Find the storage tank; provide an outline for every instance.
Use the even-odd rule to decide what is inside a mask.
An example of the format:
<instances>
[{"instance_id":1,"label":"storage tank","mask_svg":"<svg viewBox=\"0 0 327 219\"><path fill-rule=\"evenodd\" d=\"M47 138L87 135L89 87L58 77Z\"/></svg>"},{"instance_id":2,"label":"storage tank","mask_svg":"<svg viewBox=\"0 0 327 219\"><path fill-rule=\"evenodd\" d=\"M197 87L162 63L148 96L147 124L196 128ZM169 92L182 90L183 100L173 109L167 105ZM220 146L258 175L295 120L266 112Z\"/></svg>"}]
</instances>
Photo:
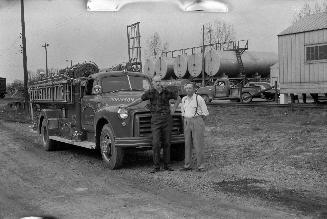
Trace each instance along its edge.
<instances>
[{"instance_id":1,"label":"storage tank","mask_svg":"<svg viewBox=\"0 0 327 219\"><path fill-rule=\"evenodd\" d=\"M201 74L202 68L202 59L201 55L197 54L191 54L193 55L189 55L188 58L187 63L188 61L188 71L191 77L197 77Z\"/></svg>"},{"instance_id":2,"label":"storage tank","mask_svg":"<svg viewBox=\"0 0 327 219\"><path fill-rule=\"evenodd\" d=\"M250 77L257 73L262 77L265 78L269 77L270 71L270 67L275 64L278 60L277 54L268 52L245 51L241 56L244 68L244 72L247 77ZM218 55L220 59L220 64L218 72L217 71L216 76L220 76L224 73L229 77L235 77L239 76L239 66L236 55L235 51L218 51ZM214 66L209 68L214 69Z\"/></svg>"},{"instance_id":3,"label":"storage tank","mask_svg":"<svg viewBox=\"0 0 327 219\"><path fill-rule=\"evenodd\" d=\"M205 55L205 73L210 76L214 76L218 73L220 66L221 56L220 58L219 54L217 50L209 50Z\"/></svg>"},{"instance_id":4,"label":"storage tank","mask_svg":"<svg viewBox=\"0 0 327 219\"><path fill-rule=\"evenodd\" d=\"M154 76L155 70L154 60L152 59L146 59L144 64L143 66L143 70L142 70L144 74L145 74L152 78Z\"/></svg>"},{"instance_id":5,"label":"storage tank","mask_svg":"<svg viewBox=\"0 0 327 219\"><path fill-rule=\"evenodd\" d=\"M155 63L155 75L160 77L162 79L167 79L173 76L174 72L174 60L173 58L163 57L159 57Z\"/></svg>"},{"instance_id":6,"label":"storage tank","mask_svg":"<svg viewBox=\"0 0 327 219\"><path fill-rule=\"evenodd\" d=\"M187 76L187 56L185 55L179 55L175 58L174 63L174 73L177 78L183 78Z\"/></svg>"}]
</instances>

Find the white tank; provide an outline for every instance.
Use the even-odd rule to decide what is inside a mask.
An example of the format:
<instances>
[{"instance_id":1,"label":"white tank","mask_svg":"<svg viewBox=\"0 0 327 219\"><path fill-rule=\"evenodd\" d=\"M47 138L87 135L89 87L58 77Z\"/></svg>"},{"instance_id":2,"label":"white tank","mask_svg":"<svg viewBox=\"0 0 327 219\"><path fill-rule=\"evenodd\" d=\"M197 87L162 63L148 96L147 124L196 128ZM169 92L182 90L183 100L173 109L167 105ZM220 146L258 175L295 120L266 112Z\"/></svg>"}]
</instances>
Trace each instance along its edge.
<instances>
[{"instance_id":1,"label":"white tank","mask_svg":"<svg viewBox=\"0 0 327 219\"><path fill-rule=\"evenodd\" d=\"M173 58L161 57L160 57L156 60L155 65L155 75L160 77L162 79L166 79L172 76L174 72L174 60Z\"/></svg>"},{"instance_id":2,"label":"white tank","mask_svg":"<svg viewBox=\"0 0 327 219\"><path fill-rule=\"evenodd\" d=\"M185 55L178 55L174 60L174 73L177 78L182 78L186 76L187 72L187 56Z\"/></svg>"},{"instance_id":3,"label":"white tank","mask_svg":"<svg viewBox=\"0 0 327 219\"><path fill-rule=\"evenodd\" d=\"M215 76L218 72L219 71L221 58L220 55L217 50L209 50L205 55L205 73L210 76Z\"/></svg>"},{"instance_id":4,"label":"white tank","mask_svg":"<svg viewBox=\"0 0 327 219\"><path fill-rule=\"evenodd\" d=\"M202 59L201 55L197 54L191 54L193 55L189 55L188 58L187 63L188 61L188 71L191 77L197 77L201 74L202 68Z\"/></svg>"},{"instance_id":5,"label":"white tank","mask_svg":"<svg viewBox=\"0 0 327 219\"><path fill-rule=\"evenodd\" d=\"M154 75L155 71L154 60L152 59L146 59L144 64L143 66L143 70L142 70L144 74L145 74L152 78Z\"/></svg>"}]
</instances>

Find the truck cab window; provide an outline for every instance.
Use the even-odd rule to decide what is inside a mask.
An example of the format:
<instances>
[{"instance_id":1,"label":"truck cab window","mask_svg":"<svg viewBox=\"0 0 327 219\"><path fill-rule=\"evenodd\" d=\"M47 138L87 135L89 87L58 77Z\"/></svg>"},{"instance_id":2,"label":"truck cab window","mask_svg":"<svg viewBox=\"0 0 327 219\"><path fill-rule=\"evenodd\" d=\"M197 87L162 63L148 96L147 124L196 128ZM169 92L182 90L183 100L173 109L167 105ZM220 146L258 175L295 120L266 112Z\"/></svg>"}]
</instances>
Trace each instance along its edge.
<instances>
[{"instance_id":1,"label":"truck cab window","mask_svg":"<svg viewBox=\"0 0 327 219\"><path fill-rule=\"evenodd\" d=\"M85 95L92 95L92 91L93 87L94 79L89 79L86 84L85 91Z\"/></svg>"}]
</instances>

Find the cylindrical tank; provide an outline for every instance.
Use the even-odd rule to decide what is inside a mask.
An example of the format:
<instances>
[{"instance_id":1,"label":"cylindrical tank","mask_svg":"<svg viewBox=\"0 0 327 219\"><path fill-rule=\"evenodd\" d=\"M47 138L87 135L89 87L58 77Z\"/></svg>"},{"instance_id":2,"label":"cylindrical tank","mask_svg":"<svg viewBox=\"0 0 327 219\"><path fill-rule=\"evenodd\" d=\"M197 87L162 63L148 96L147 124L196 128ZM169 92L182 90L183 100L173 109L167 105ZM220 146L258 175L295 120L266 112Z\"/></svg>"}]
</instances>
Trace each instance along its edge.
<instances>
[{"instance_id":1,"label":"cylindrical tank","mask_svg":"<svg viewBox=\"0 0 327 219\"><path fill-rule=\"evenodd\" d=\"M174 73L177 78L182 78L186 76L187 72L187 59L186 55L179 55L175 58L174 63Z\"/></svg>"},{"instance_id":2,"label":"cylindrical tank","mask_svg":"<svg viewBox=\"0 0 327 219\"><path fill-rule=\"evenodd\" d=\"M152 59L146 59L144 64L143 67L143 73L147 75L152 78L154 76L155 70L154 60Z\"/></svg>"},{"instance_id":3,"label":"cylindrical tank","mask_svg":"<svg viewBox=\"0 0 327 219\"><path fill-rule=\"evenodd\" d=\"M270 71L270 67L275 64L278 60L278 56L274 53L267 52L263 52L245 51L241 56L244 68L244 72L247 77L250 77L257 73L263 77L269 77ZM220 76L224 73L229 77L237 77L239 74L239 66L236 55L235 51L217 51L220 58L220 66L216 76Z\"/></svg>"},{"instance_id":4,"label":"cylindrical tank","mask_svg":"<svg viewBox=\"0 0 327 219\"><path fill-rule=\"evenodd\" d=\"M174 59L172 58L163 57L159 57L155 63L155 75L160 77L161 79L165 79L169 78L173 75L174 71Z\"/></svg>"},{"instance_id":5,"label":"cylindrical tank","mask_svg":"<svg viewBox=\"0 0 327 219\"><path fill-rule=\"evenodd\" d=\"M201 55L197 54L191 54L193 55L189 55L188 58L187 63L188 61L188 72L190 73L191 77L197 77L201 74L202 68L202 59Z\"/></svg>"},{"instance_id":6,"label":"cylindrical tank","mask_svg":"<svg viewBox=\"0 0 327 219\"><path fill-rule=\"evenodd\" d=\"M209 50L205 55L205 73L210 76L214 76L218 73L220 66L221 56L220 58L219 54L217 50Z\"/></svg>"}]
</instances>

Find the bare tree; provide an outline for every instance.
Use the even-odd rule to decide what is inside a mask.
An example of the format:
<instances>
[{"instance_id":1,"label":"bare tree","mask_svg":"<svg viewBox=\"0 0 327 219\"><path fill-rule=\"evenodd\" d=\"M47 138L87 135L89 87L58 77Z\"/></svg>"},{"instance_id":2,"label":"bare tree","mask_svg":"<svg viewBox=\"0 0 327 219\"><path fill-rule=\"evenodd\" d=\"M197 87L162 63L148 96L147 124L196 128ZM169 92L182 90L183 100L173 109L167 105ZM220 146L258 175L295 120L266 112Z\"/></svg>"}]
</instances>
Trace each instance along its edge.
<instances>
[{"instance_id":1,"label":"bare tree","mask_svg":"<svg viewBox=\"0 0 327 219\"><path fill-rule=\"evenodd\" d=\"M162 55L162 52L168 51L169 47L169 46L168 42L162 43L161 39L158 33L156 32L148 38L146 42L145 54L145 58L149 58L152 57L156 58Z\"/></svg>"},{"instance_id":2,"label":"bare tree","mask_svg":"<svg viewBox=\"0 0 327 219\"><path fill-rule=\"evenodd\" d=\"M217 21L217 20L213 22L206 25L205 26L205 44L214 43L222 43L231 41L235 40L235 31L233 25L225 22L223 21Z\"/></svg>"},{"instance_id":3,"label":"bare tree","mask_svg":"<svg viewBox=\"0 0 327 219\"><path fill-rule=\"evenodd\" d=\"M303 6L294 16L293 23L297 22L297 21L306 16L322 12L327 12L327 0L316 0L314 1L307 1Z\"/></svg>"}]
</instances>

